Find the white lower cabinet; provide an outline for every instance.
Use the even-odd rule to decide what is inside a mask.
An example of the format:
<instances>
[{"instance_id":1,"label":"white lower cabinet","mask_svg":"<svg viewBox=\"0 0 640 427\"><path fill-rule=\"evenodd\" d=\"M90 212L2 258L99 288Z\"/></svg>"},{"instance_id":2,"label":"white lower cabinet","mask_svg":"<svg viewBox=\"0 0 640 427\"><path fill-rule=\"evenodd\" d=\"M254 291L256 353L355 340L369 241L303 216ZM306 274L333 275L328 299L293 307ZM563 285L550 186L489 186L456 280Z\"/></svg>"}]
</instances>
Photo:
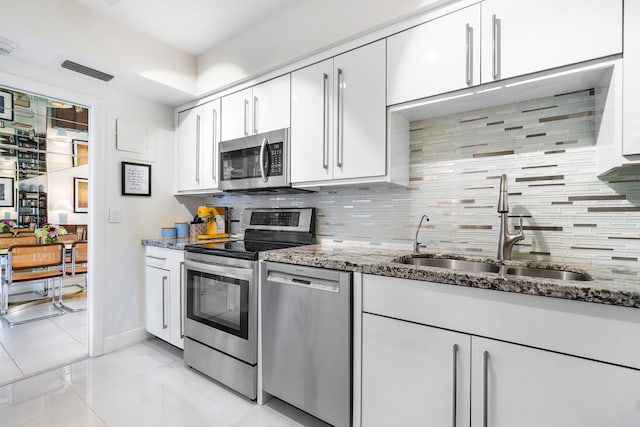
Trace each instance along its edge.
<instances>
[{"instance_id":1,"label":"white lower cabinet","mask_svg":"<svg viewBox=\"0 0 640 427\"><path fill-rule=\"evenodd\" d=\"M361 388L361 425L365 427L398 425L407 426L534 427L628 427L640 425L640 371L636 365L637 345L627 342L630 336L640 336L637 310L593 304L401 279L393 279L364 275L363 289ZM602 360L593 360L579 353L604 355ZM552 326L557 330L549 330L548 319L565 319ZM504 341L510 333L515 333L517 344ZM550 348L557 346L561 351L533 347L532 343ZM619 365L618 360L630 360L628 367ZM605 349L612 346L607 352L593 351L597 347ZM565 353L571 347L579 356Z\"/></svg>"},{"instance_id":2,"label":"white lower cabinet","mask_svg":"<svg viewBox=\"0 0 640 427\"><path fill-rule=\"evenodd\" d=\"M472 426L519 427L619 427L640 425L640 371L585 359L493 340L473 337L472 342Z\"/></svg>"},{"instance_id":3,"label":"white lower cabinet","mask_svg":"<svg viewBox=\"0 0 640 427\"><path fill-rule=\"evenodd\" d=\"M430 425L436 426L469 425L470 413L469 409L471 344L471 336L366 313L363 315L362 406L362 426L407 426Z\"/></svg>"},{"instance_id":4,"label":"white lower cabinet","mask_svg":"<svg viewBox=\"0 0 640 427\"><path fill-rule=\"evenodd\" d=\"M182 251L153 247L147 247L145 253L145 323L147 331L161 339L168 342L177 347L183 348L184 306L182 273L184 256Z\"/></svg>"}]
</instances>

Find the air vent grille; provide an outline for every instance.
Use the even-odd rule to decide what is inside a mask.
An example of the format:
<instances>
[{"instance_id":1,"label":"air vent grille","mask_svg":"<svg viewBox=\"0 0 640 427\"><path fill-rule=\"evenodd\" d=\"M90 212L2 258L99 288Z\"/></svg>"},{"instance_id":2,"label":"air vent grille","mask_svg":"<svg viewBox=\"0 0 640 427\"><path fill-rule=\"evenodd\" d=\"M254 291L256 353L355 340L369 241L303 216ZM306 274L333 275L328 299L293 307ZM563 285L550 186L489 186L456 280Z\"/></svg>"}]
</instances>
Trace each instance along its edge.
<instances>
[{"instance_id":1,"label":"air vent grille","mask_svg":"<svg viewBox=\"0 0 640 427\"><path fill-rule=\"evenodd\" d=\"M107 82L113 79L115 76L100 71L68 60L66 60L60 65L64 68L73 71Z\"/></svg>"}]
</instances>

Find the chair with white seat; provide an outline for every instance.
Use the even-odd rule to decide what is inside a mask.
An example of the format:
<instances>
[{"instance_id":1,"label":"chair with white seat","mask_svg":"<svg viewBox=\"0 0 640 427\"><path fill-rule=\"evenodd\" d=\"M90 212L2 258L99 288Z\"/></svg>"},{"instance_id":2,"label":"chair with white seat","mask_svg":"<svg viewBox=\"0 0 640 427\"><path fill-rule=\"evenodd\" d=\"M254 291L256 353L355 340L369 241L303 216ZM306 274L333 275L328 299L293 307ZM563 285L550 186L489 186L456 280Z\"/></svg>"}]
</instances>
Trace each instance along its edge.
<instances>
[{"instance_id":1,"label":"chair with white seat","mask_svg":"<svg viewBox=\"0 0 640 427\"><path fill-rule=\"evenodd\" d=\"M66 266L66 277L77 278L83 278L83 283L81 284L76 283L68 286L80 286L84 292L87 288L88 262L88 243L85 241L77 241L72 244L71 253L71 261ZM63 302L64 309L70 311L82 311L86 310L86 302L78 307Z\"/></svg>"},{"instance_id":2,"label":"chair with white seat","mask_svg":"<svg viewBox=\"0 0 640 427\"><path fill-rule=\"evenodd\" d=\"M61 315L65 313L61 307L62 303L62 279L65 271L64 244L60 243L41 245L36 244L24 245L13 245L8 248L6 271L2 279L2 304L0 310L0 314L11 326L27 322ZM57 281L59 292L58 300L56 303L56 292L51 291L51 300L52 306L48 313L38 315L29 319L14 320L10 317L9 308L9 291L11 287L19 284L44 283L47 292L54 287Z\"/></svg>"}]
</instances>

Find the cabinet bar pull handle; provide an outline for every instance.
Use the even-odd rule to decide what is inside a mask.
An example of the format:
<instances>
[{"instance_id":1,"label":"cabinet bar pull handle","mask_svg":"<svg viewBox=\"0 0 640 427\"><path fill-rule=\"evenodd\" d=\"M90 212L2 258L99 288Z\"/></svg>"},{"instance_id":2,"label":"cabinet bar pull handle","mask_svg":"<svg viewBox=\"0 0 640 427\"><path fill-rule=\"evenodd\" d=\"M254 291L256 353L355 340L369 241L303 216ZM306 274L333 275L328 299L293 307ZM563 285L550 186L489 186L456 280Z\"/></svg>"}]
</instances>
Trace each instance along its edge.
<instances>
[{"instance_id":1,"label":"cabinet bar pull handle","mask_svg":"<svg viewBox=\"0 0 640 427\"><path fill-rule=\"evenodd\" d=\"M166 303L165 298L166 286L167 276L163 276L162 281L162 329L166 329L168 326L166 322L166 318L165 307Z\"/></svg>"},{"instance_id":2,"label":"cabinet bar pull handle","mask_svg":"<svg viewBox=\"0 0 640 427\"><path fill-rule=\"evenodd\" d=\"M212 152L211 159L212 165L211 172L212 170L211 176L212 180L216 181L216 161L215 161L217 149L216 145L217 141L217 133L216 135L217 127L217 110L213 108L213 122L212 129L213 133L212 142Z\"/></svg>"},{"instance_id":3,"label":"cabinet bar pull handle","mask_svg":"<svg viewBox=\"0 0 640 427\"><path fill-rule=\"evenodd\" d=\"M164 261L166 260L166 257L159 257L150 255L146 255L147 259L148 258Z\"/></svg>"},{"instance_id":4,"label":"cabinet bar pull handle","mask_svg":"<svg viewBox=\"0 0 640 427\"><path fill-rule=\"evenodd\" d=\"M253 117L253 131L256 135L258 132L257 122L258 116L258 106L259 102L258 97L254 96L254 100L253 111L254 112Z\"/></svg>"},{"instance_id":5,"label":"cabinet bar pull handle","mask_svg":"<svg viewBox=\"0 0 640 427\"><path fill-rule=\"evenodd\" d=\"M199 183L200 179L199 178L199 168L200 146L200 139L201 135L200 128L200 123L201 119L200 115L197 115L196 118L196 160L195 169L196 173L195 182Z\"/></svg>"},{"instance_id":6,"label":"cabinet bar pull handle","mask_svg":"<svg viewBox=\"0 0 640 427\"><path fill-rule=\"evenodd\" d=\"M323 168L328 170L328 138L329 134L328 117L329 89L328 86L328 74L323 73Z\"/></svg>"},{"instance_id":7,"label":"cabinet bar pull handle","mask_svg":"<svg viewBox=\"0 0 640 427\"><path fill-rule=\"evenodd\" d=\"M337 89L337 113L336 117L337 123L337 166L342 169L343 166L343 142L342 138L343 134L343 96L342 92L343 88L343 71L340 67L337 70L337 83L338 81Z\"/></svg>"},{"instance_id":8,"label":"cabinet bar pull handle","mask_svg":"<svg viewBox=\"0 0 640 427\"><path fill-rule=\"evenodd\" d=\"M493 79L500 79L500 71L501 43L501 20L497 18L495 14L492 17L492 37L493 59Z\"/></svg>"},{"instance_id":9,"label":"cabinet bar pull handle","mask_svg":"<svg viewBox=\"0 0 640 427\"><path fill-rule=\"evenodd\" d=\"M247 136L248 136L248 128L247 123L248 115L249 101L245 99L244 102L244 135Z\"/></svg>"},{"instance_id":10,"label":"cabinet bar pull handle","mask_svg":"<svg viewBox=\"0 0 640 427\"><path fill-rule=\"evenodd\" d=\"M473 81L473 29L467 22L466 27L466 82L467 86L471 86Z\"/></svg>"},{"instance_id":11,"label":"cabinet bar pull handle","mask_svg":"<svg viewBox=\"0 0 640 427\"><path fill-rule=\"evenodd\" d=\"M458 345L454 343L453 348L453 379L452 414L452 427L457 427L457 365Z\"/></svg>"},{"instance_id":12,"label":"cabinet bar pull handle","mask_svg":"<svg viewBox=\"0 0 640 427\"><path fill-rule=\"evenodd\" d=\"M488 427L488 366L489 352L484 350L483 357L483 427Z\"/></svg>"},{"instance_id":13,"label":"cabinet bar pull handle","mask_svg":"<svg viewBox=\"0 0 640 427\"><path fill-rule=\"evenodd\" d=\"M180 306L180 339L184 338L184 310L183 306L184 296L184 260L180 264L180 300L179 298Z\"/></svg>"}]
</instances>

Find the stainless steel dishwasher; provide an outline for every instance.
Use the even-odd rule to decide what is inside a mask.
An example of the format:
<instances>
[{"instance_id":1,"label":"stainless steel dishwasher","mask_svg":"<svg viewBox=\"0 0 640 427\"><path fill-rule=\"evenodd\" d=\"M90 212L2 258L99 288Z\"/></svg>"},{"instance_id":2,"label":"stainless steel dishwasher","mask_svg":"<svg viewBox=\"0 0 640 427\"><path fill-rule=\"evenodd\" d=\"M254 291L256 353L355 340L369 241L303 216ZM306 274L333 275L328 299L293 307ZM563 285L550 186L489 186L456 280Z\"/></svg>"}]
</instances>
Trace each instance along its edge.
<instances>
[{"instance_id":1,"label":"stainless steel dishwasher","mask_svg":"<svg viewBox=\"0 0 640 427\"><path fill-rule=\"evenodd\" d=\"M263 389L278 398L335 426L346 427L352 424L352 293L351 273L279 263L263 262L261 269L262 355Z\"/></svg>"}]
</instances>

